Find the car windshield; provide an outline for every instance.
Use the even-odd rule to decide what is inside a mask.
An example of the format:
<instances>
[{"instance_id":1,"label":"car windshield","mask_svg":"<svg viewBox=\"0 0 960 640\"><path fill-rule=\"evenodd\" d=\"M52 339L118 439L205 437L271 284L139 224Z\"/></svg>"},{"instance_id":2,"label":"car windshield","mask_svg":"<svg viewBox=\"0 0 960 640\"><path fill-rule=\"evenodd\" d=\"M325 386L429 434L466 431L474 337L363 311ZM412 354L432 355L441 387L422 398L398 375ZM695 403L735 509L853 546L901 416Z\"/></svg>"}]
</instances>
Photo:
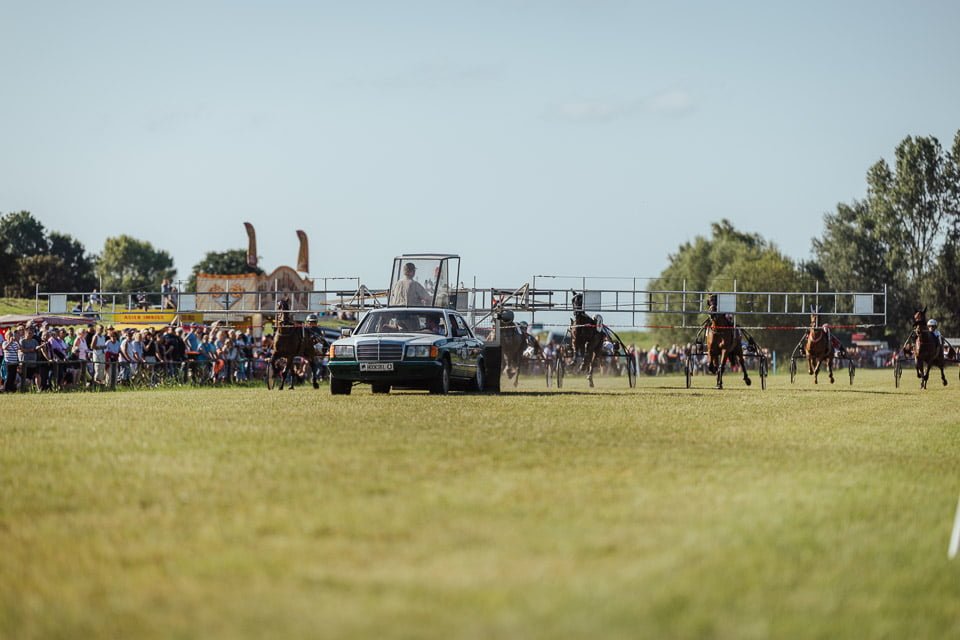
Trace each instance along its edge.
<instances>
[{"instance_id":1,"label":"car windshield","mask_svg":"<svg viewBox=\"0 0 960 640\"><path fill-rule=\"evenodd\" d=\"M448 335L443 313L438 311L426 310L393 310L387 311L372 312L366 316L357 329L355 335L361 335L383 333L419 333L439 335Z\"/></svg>"}]
</instances>

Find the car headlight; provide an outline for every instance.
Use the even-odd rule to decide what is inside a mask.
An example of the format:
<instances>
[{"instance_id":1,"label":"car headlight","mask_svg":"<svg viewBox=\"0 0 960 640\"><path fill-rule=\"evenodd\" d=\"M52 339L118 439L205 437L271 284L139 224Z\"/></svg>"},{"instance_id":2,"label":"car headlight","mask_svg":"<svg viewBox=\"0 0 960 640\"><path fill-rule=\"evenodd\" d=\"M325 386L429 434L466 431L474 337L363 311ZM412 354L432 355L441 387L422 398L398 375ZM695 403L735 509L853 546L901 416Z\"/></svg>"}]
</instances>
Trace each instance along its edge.
<instances>
[{"instance_id":1,"label":"car headlight","mask_svg":"<svg viewBox=\"0 0 960 640\"><path fill-rule=\"evenodd\" d=\"M406 358L436 358L438 354L438 350L436 346L426 345L411 345L406 347Z\"/></svg>"},{"instance_id":2,"label":"car headlight","mask_svg":"<svg viewBox=\"0 0 960 640\"><path fill-rule=\"evenodd\" d=\"M329 355L332 358L354 359L354 345L331 345Z\"/></svg>"}]
</instances>

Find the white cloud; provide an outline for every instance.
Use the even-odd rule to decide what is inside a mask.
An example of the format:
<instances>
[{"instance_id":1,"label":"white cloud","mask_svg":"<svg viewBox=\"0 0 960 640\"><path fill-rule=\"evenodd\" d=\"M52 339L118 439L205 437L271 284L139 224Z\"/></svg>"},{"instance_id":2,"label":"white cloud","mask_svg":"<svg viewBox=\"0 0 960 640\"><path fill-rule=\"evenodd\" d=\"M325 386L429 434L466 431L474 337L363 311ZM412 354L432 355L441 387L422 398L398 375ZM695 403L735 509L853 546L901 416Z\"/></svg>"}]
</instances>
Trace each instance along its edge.
<instances>
[{"instance_id":1,"label":"white cloud","mask_svg":"<svg viewBox=\"0 0 960 640\"><path fill-rule=\"evenodd\" d=\"M653 96L646 101L647 110L654 113L658 113L668 115L682 115L692 111L695 107L692 96L688 92L681 90L672 90Z\"/></svg>"},{"instance_id":2,"label":"white cloud","mask_svg":"<svg viewBox=\"0 0 960 640\"><path fill-rule=\"evenodd\" d=\"M562 103L548 110L548 116L573 122L607 122L647 114L663 116L683 116L695 110L696 104L691 94L683 90L671 90L638 100L617 102L587 101Z\"/></svg>"}]
</instances>

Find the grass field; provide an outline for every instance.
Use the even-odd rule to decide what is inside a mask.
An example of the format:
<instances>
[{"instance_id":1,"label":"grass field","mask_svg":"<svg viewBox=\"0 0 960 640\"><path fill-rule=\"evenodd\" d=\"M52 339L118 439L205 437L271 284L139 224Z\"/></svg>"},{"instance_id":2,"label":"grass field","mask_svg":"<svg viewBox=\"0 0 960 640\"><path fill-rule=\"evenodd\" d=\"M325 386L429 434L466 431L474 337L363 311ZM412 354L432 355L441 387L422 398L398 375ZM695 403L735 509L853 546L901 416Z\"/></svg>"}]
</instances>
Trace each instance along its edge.
<instances>
[{"instance_id":1,"label":"grass field","mask_svg":"<svg viewBox=\"0 0 960 640\"><path fill-rule=\"evenodd\" d=\"M819 385L775 376L766 392L735 381L718 393L702 377L687 391L679 377L645 378L631 391L623 379L605 379L593 392L569 379L562 394L530 379L515 393L493 396L371 395L365 387L346 398L302 388L290 393L251 388L0 397L0 638L304 638L308 637L491 638L943 638L960 636L960 559L949 561L946 553L960 486L960 385L954 368L949 385L920 393L914 377L895 390L890 372L859 372L855 384Z\"/></svg>"}]
</instances>

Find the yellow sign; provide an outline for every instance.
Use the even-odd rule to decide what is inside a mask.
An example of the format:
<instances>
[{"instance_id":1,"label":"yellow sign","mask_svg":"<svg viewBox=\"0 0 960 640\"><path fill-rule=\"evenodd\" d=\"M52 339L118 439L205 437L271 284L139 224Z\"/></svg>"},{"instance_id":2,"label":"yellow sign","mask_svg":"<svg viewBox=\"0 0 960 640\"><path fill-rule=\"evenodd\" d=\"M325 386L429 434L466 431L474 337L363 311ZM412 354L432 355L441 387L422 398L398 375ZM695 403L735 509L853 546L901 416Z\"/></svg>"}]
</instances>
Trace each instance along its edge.
<instances>
[{"instance_id":1,"label":"yellow sign","mask_svg":"<svg viewBox=\"0 0 960 640\"><path fill-rule=\"evenodd\" d=\"M172 311L133 311L117 312L112 315L112 325L119 329L130 327L136 329L150 327L156 328L176 324L198 324L203 323L203 313L179 313ZM110 315L106 314L99 324L105 324L109 321Z\"/></svg>"}]
</instances>

